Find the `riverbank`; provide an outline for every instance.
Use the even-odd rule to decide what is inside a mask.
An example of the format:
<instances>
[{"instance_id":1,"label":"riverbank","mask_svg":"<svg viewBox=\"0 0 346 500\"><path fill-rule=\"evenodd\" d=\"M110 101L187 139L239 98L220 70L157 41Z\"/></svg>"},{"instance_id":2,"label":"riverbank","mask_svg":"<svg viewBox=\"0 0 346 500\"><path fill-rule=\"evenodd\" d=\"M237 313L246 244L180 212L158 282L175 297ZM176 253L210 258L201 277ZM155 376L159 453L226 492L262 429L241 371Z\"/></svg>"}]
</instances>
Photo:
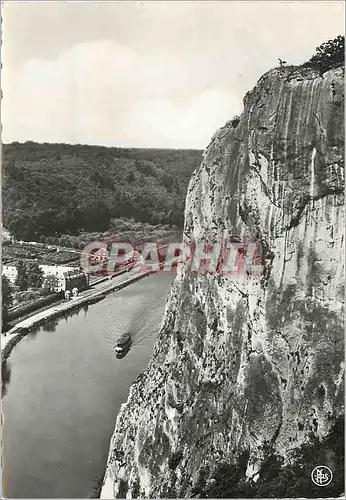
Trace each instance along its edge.
<instances>
[{"instance_id":1,"label":"riverbank","mask_svg":"<svg viewBox=\"0 0 346 500\"><path fill-rule=\"evenodd\" d=\"M85 306L66 313L41 327L35 328L15 346L4 366L3 409L4 420L3 447L6 451L3 469L5 479L4 494L6 498L87 498L99 496L98 487L103 480L109 449L109 443L114 430L115 420L121 406L128 398L129 389L138 376L145 371L153 352L170 288L175 276L173 272L157 272L122 288L89 307ZM120 360L115 357L114 347L118 338L125 332L131 332L133 343L126 357Z\"/></svg>"},{"instance_id":2,"label":"riverbank","mask_svg":"<svg viewBox=\"0 0 346 500\"><path fill-rule=\"evenodd\" d=\"M24 320L33 316L33 314L40 313L48 310L52 308L54 302L54 307L56 307L62 303L66 303L66 299L62 298L62 293L61 296L60 297L58 293L56 299L49 304L44 306L40 306L25 314L23 314L15 319L9 321L7 329L3 330L3 334L7 334L10 330L11 332L16 325ZM122 275L129 271L132 266L128 266L123 269L109 276L97 278L92 282L91 281L89 289L93 289L97 285L104 282L109 282L109 280Z\"/></svg>"},{"instance_id":3,"label":"riverbank","mask_svg":"<svg viewBox=\"0 0 346 500\"><path fill-rule=\"evenodd\" d=\"M112 279L113 282L109 284L110 279L101 280L97 283L98 289L89 289L83 292L76 298L71 299L34 314L27 318L19 322L11 329L1 336L1 359L3 365L8 358L12 350L18 343L23 338L34 328L63 315L64 313L83 306L86 304L91 304L103 299L106 294L119 290L152 273L151 271L146 271L139 273L138 268L133 268L126 277L118 275Z\"/></svg>"}]
</instances>

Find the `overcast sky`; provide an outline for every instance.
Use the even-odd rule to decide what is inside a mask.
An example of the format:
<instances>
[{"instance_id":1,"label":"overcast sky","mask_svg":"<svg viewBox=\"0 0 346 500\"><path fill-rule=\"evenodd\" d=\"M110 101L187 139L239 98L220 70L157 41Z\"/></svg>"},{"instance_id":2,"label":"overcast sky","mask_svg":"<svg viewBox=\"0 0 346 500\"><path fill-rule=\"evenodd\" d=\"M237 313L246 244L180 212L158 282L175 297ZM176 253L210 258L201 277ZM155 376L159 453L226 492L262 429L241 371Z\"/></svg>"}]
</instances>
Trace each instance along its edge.
<instances>
[{"instance_id":1,"label":"overcast sky","mask_svg":"<svg viewBox=\"0 0 346 500\"><path fill-rule=\"evenodd\" d=\"M263 73L278 64L278 57L294 64L302 63L310 57L318 45L344 32L344 2L325 1L263 2L228 1L174 2L60 2L5 2L3 9L2 83L3 95L2 123L3 127L3 142L25 141L81 143L136 147L205 148L216 129L242 110L242 99Z\"/></svg>"}]
</instances>

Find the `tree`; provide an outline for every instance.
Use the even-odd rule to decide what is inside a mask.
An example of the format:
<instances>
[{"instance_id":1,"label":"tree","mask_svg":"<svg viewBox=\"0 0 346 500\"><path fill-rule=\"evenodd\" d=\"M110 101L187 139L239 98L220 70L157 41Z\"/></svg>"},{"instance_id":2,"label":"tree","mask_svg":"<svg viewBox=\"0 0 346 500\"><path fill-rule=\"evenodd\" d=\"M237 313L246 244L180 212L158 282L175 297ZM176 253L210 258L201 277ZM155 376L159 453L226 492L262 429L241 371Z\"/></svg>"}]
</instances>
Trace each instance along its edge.
<instances>
[{"instance_id":1,"label":"tree","mask_svg":"<svg viewBox=\"0 0 346 500\"><path fill-rule=\"evenodd\" d=\"M34 236L36 230L36 226L34 221L35 220L31 218L26 216L21 216L17 217L14 217L9 224L8 228L10 232L14 237L14 238L18 240L22 239L26 241L30 241Z\"/></svg>"},{"instance_id":2,"label":"tree","mask_svg":"<svg viewBox=\"0 0 346 500\"><path fill-rule=\"evenodd\" d=\"M24 291L28 289L28 287L29 279L26 265L24 261L22 260L18 260L17 267L17 277L15 283L15 285L19 287L21 291Z\"/></svg>"},{"instance_id":3,"label":"tree","mask_svg":"<svg viewBox=\"0 0 346 500\"><path fill-rule=\"evenodd\" d=\"M48 274L44 279L43 285L45 290L50 291L55 291L58 286L58 278L53 274Z\"/></svg>"},{"instance_id":4,"label":"tree","mask_svg":"<svg viewBox=\"0 0 346 500\"><path fill-rule=\"evenodd\" d=\"M7 323L8 317L8 311L11 306L12 306L13 300L10 282L8 278L4 275L2 275L2 321L3 325Z\"/></svg>"},{"instance_id":5,"label":"tree","mask_svg":"<svg viewBox=\"0 0 346 500\"><path fill-rule=\"evenodd\" d=\"M67 235L63 235L59 237L59 246L64 247L69 247L70 245L70 239Z\"/></svg>"},{"instance_id":6,"label":"tree","mask_svg":"<svg viewBox=\"0 0 346 500\"><path fill-rule=\"evenodd\" d=\"M36 262L29 262L27 265L28 282L28 286L34 288L41 288L43 283L44 273Z\"/></svg>"},{"instance_id":7,"label":"tree","mask_svg":"<svg viewBox=\"0 0 346 500\"><path fill-rule=\"evenodd\" d=\"M129 182L134 182L136 179L135 175L133 171L131 171L127 174L126 179Z\"/></svg>"},{"instance_id":8,"label":"tree","mask_svg":"<svg viewBox=\"0 0 346 500\"><path fill-rule=\"evenodd\" d=\"M332 40L326 42L316 48L316 53L305 65L318 69L324 72L332 68L338 67L344 63L344 46L345 36L340 35Z\"/></svg>"},{"instance_id":9,"label":"tree","mask_svg":"<svg viewBox=\"0 0 346 500\"><path fill-rule=\"evenodd\" d=\"M162 184L168 191L172 191L173 187L173 181L172 176L167 173L168 172L163 172L161 179Z\"/></svg>"}]
</instances>

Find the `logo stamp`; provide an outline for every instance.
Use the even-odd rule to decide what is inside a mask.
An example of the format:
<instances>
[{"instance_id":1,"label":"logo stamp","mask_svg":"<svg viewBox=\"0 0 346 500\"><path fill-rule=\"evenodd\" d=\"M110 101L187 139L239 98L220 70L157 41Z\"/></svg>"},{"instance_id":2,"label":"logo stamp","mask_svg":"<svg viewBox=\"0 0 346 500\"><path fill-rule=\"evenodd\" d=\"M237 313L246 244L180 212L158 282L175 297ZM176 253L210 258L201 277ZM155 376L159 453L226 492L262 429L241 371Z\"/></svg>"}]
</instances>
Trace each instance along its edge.
<instances>
[{"instance_id":1,"label":"logo stamp","mask_svg":"<svg viewBox=\"0 0 346 500\"><path fill-rule=\"evenodd\" d=\"M330 484L333 478L333 474L331 470L326 466L322 465L317 467L313 470L311 474L311 478L314 484L318 486L326 486Z\"/></svg>"}]
</instances>

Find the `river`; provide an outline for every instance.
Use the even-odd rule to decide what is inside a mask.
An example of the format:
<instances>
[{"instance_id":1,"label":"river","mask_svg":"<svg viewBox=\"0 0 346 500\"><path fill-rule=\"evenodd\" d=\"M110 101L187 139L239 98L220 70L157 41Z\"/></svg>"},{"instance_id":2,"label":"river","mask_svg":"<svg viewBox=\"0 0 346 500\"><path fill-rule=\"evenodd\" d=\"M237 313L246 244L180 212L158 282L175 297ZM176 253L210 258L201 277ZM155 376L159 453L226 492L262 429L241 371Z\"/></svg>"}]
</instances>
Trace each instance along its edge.
<instances>
[{"instance_id":1,"label":"river","mask_svg":"<svg viewBox=\"0 0 346 500\"><path fill-rule=\"evenodd\" d=\"M108 295L104 300L40 327L21 340L13 350L6 365L5 376L7 382L4 390L2 411L4 417L3 436L3 489L5 497L20 498L85 498L90 495L97 479L101 477L105 467L111 437L120 405L126 401L130 385L147 366L157 336L170 286L174 278L173 274L161 272L143 279L120 291ZM129 330L133 332L133 345L127 356L120 360L115 358L113 348L117 337Z\"/></svg>"}]
</instances>

